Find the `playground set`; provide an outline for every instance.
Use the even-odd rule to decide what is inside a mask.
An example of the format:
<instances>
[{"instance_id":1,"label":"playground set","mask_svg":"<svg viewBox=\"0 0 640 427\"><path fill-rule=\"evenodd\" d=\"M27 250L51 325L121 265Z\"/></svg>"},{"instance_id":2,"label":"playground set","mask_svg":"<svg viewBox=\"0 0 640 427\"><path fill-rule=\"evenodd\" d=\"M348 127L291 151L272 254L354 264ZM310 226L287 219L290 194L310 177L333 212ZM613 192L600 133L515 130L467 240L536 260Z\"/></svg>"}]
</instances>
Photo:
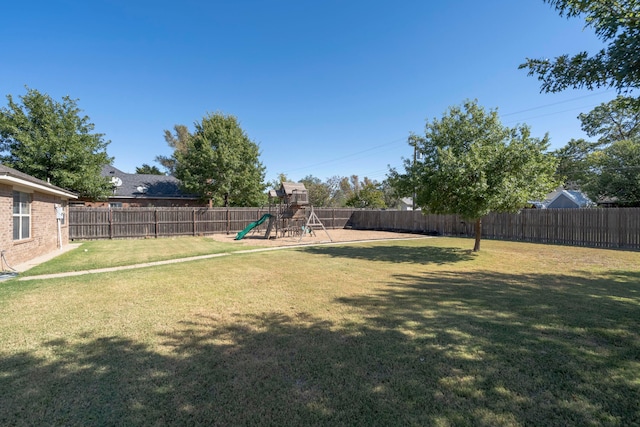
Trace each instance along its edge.
<instances>
[{"instance_id":1,"label":"playground set","mask_svg":"<svg viewBox=\"0 0 640 427\"><path fill-rule=\"evenodd\" d=\"M313 210L313 206L309 204L308 192L303 183L283 182L278 190L269 190L269 213L265 213L259 220L250 223L234 238L241 241L250 231L258 232L262 224L267 223L264 239L283 237L298 237L299 243L305 235L315 236L316 228L321 227L327 235L330 241L333 241L325 227Z\"/></svg>"}]
</instances>

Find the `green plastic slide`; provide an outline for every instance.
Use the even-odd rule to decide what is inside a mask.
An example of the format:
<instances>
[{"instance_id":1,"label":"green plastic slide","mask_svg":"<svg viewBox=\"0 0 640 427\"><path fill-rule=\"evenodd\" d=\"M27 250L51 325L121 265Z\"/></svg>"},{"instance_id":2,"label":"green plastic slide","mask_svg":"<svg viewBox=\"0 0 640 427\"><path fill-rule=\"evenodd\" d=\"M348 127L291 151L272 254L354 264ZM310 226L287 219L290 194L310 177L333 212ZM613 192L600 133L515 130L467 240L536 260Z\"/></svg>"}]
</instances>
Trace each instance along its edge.
<instances>
[{"instance_id":1,"label":"green plastic slide","mask_svg":"<svg viewBox=\"0 0 640 427\"><path fill-rule=\"evenodd\" d=\"M264 214L258 221L252 222L248 224L246 228L239 232L235 238L235 240L240 240L250 231L257 226L258 226L265 222L268 218L272 217L272 215L270 214Z\"/></svg>"}]
</instances>

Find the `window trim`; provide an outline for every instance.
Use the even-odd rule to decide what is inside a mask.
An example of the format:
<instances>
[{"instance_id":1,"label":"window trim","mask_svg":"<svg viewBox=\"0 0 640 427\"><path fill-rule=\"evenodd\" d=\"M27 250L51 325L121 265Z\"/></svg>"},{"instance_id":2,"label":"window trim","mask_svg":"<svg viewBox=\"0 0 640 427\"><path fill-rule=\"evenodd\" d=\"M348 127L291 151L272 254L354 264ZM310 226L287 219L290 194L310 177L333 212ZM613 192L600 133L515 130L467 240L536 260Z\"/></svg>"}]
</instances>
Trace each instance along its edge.
<instances>
[{"instance_id":1,"label":"window trim","mask_svg":"<svg viewBox=\"0 0 640 427\"><path fill-rule=\"evenodd\" d=\"M32 194L17 190L13 190L13 207L12 211L13 225L13 232L12 237L14 242L16 242L31 239L32 217L31 210L32 212ZM23 227L23 222L26 217L28 220L28 228L26 237ZM16 218L18 218L18 236L16 239ZM17 195L18 207L18 212L16 212L16 197ZM23 204L26 203L26 212L23 212Z\"/></svg>"}]
</instances>

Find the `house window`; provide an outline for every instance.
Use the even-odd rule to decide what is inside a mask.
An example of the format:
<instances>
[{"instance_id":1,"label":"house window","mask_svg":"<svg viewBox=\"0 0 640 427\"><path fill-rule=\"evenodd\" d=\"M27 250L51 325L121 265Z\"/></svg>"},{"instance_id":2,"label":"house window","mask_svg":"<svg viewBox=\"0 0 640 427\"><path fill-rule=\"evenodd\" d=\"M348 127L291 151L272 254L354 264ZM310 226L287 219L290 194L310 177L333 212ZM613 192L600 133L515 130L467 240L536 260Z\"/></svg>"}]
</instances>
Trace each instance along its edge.
<instances>
[{"instance_id":1,"label":"house window","mask_svg":"<svg viewBox=\"0 0 640 427\"><path fill-rule=\"evenodd\" d=\"M30 212L31 202L31 198L30 194L17 191L13 191L13 240L21 240L30 238L30 223L31 216Z\"/></svg>"},{"instance_id":2,"label":"house window","mask_svg":"<svg viewBox=\"0 0 640 427\"><path fill-rule=\"evenodd\" d=\"M120 202L111 202L110 204L109 202L109 207L112 208L122 208L123 206L124 205Z\"/></svg>"}]
</instances>

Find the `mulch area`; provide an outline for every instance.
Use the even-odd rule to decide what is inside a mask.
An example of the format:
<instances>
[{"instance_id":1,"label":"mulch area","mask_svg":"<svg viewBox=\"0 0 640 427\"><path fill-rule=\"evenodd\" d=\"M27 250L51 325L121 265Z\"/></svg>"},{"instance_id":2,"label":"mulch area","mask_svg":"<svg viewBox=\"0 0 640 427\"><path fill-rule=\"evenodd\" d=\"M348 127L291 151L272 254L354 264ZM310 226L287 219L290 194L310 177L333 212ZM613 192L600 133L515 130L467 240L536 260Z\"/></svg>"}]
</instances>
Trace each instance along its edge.
<instances>
[{"instance_id":1,"label":"mulch area","mask_svg":"<svg viewBox=\"0 0 640 427\"><path fill-rule=\"evenodd\" d=\"M258 232L251 232L245 236L242 240L235 240L236 233L230 234L216 234L209 237L217 241L235 243L235 244L251 246L270 246L275 247L325 243L332 242L336 243L372 240L383 240L424 238L428 236L419 234L382 231L345 229L330 229L324 230L320 228L314 230L313 234L307 233L303 234L302 239L299 235L265 239L264 234L265 230L263 229Z\"/></svg>"}]
</instances>

